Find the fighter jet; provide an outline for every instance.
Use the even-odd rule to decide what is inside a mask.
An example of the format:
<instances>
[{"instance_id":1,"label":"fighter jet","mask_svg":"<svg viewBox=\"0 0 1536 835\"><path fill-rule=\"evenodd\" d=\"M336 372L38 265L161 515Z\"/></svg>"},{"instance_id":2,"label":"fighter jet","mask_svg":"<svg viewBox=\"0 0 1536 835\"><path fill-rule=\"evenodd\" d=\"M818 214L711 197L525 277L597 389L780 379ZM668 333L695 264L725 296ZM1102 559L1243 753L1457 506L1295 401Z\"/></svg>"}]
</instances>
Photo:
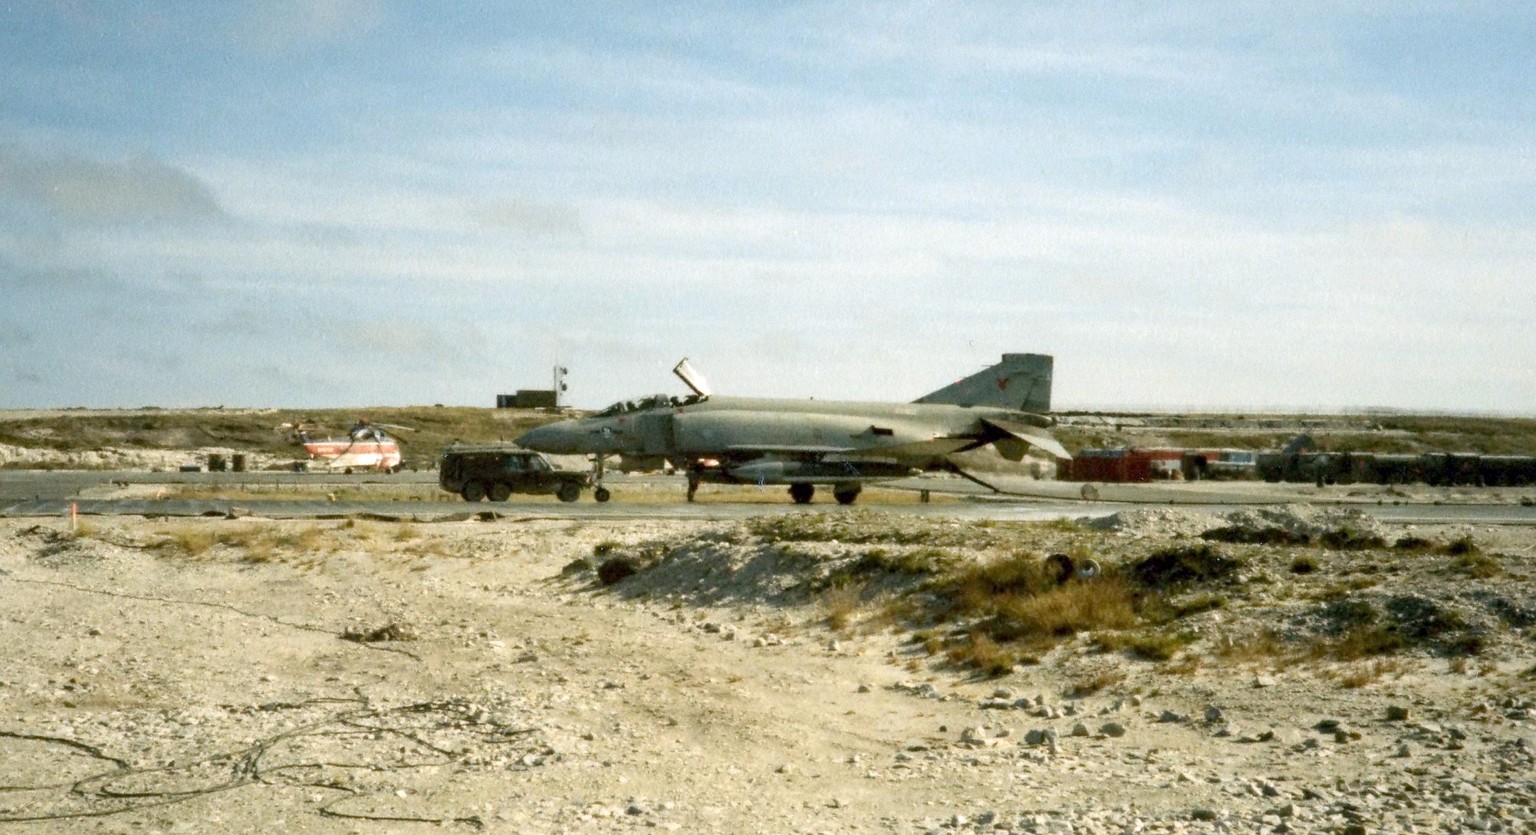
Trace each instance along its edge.
<instances>
[{"instance_id":1,"label":"fighter jet","mask_svg":"<svg viewBox=\"0 0 1536 835\"><path fill-rule=\"evenodd\" d=\"M668 463L688 476L688 500L692 501L700 483L787 484L794 503L810 503L817 485L829 485L839 504L854 503L865 483L906 477L927 471L947 470L995 490L995 486L961 469L951 456L990 445L1009 460L1020 461L1032 446L1063 460L1072 457L1048 431L1053 357L1039 354L1004 354L1000 363L908 403L854 402L716 396L685 358L673 371L695 392L686 398L657 395L616 403L590 417L562 421L531 430L515 440L520 446L550 454L594 456L594 480L601 482L604 459L611 456Z\"/></svg>"}]
</instances>

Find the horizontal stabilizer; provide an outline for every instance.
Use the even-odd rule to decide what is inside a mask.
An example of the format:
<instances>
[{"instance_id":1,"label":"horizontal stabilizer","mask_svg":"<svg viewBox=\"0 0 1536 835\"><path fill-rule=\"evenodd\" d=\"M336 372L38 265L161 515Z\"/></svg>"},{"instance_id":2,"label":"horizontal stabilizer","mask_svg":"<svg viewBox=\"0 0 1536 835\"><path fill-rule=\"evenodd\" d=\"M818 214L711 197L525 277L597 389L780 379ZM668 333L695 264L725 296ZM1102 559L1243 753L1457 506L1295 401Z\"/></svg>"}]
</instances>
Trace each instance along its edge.
<instances>
[{"instance_id":1,"label":"horizontal stabilizer","mask_svg":"<svg viewBox=\"0 0 1536 835\"><path fill-rule=\"evenodd\" d=\"M1003 435L992 442L1002 456L1017 462L1022 459L1029 446L1034 446L1062 460L1071 460L1073 456L1048 432L1042 429L1019 422L990 418L983 422Z\"/></svg>"}]
</instances>

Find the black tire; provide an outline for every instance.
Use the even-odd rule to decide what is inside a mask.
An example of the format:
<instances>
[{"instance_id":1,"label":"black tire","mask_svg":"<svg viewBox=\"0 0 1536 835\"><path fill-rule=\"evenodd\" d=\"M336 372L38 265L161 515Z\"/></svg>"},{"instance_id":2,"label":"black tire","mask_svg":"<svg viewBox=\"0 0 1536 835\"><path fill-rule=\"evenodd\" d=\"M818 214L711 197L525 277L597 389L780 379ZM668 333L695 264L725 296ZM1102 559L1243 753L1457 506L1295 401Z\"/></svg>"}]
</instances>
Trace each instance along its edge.
<instances>
[{"instance_id":1,"label":"black tire","mask_svg":"<svg viewBox=\"0 0 1536 835\"><path fill-rule=\"evenodd\" d=\"M1060 553L1054 553L1047 557L1044 563L1044 569L1048 577L1052 579L1058 585L1064 584L1073 577L1077 570L1077 566L1070 556Z\"/></svg>"},{"instance_id":2,"label":"black tire","mask_svg":"<svg viewBox=\"0 0 1536 835\"><path fill-rule=\"evenodd\" d=\"M491 501L498 502L506 502L512 493L511 486L503 482L497 482L491 486L487 493Z\"/></svg>"},{"instance_id":3,"label":"black tire","mask_svg":"<svg viewBox=\"0 0 1536 835\"><path fill-rule=\"evenodd\" d=\"M568 503L577 501L580 496L581 490L579 486L571 482L564 482L557 488L556 495L560 501Z\"/></svg>"},{"instance_id":4,"label":"black tire","mask_svg":"<svg viewBox=\"0 0 1536 835\"><path fill-rule=\"evenodd\" d=\"M470 502L477 502L481 501L485 498L486 492L483 484L476 482L468 482L462 487L461 494L465 501Z\"/></svg>"},{"instance_id":5,"label":"black tire","mask_svg":"<svg viewBox=\"0 0 1536 835\"><path fill-rule=\"evenodd\" d=\"M604 487L598 487L594 490L593 497L597 502L602 503L608 502L611 497L610 491Z\"/></svg>"},{"instance_id":6,"label":"black tire","mask_svg":"<svg viewBox=\"0 0 1536 835\"><path fill-rule=\"evenodd\" d=\"M855 485L851 487L838 489L834 490L834 497L838 504L843 505L850 505L854 503L860 494L862 487Z\"/></svg>"},{"instance_id":7,"label":"black tire","mask_svg":"<svg viewBox=\"0 0 1536 835\"><path fill-rule=\"evenodd\" d=\"M806 504L810 503L815 492L815 485L807 483L794 483L788 489L789 495L795 504Z\"/></svg>"}]
</instances>

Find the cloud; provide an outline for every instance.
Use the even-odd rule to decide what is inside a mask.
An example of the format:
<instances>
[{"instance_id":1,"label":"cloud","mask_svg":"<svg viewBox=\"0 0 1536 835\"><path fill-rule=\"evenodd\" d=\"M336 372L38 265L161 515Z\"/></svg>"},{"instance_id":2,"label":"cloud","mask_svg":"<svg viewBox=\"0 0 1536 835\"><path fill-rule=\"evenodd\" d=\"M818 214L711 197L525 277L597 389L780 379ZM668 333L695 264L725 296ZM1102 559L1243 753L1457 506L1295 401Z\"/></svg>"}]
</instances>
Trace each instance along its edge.
<instances>
[{"instance_id":1,"label":"cloud","mask_svg":"<svg viewBox=\"0 0 1536 835\"><path fill-rule=\"evenodd\" d=\"M355 38L375 30L384 21L384 10L379 0L251 0L245 4L236 20L231 24L234 37L239 41L259 51L271 53L285 53L306 49L314 45Z\"/></svg>"},{"instance_id":2,"label":"cloud","mask_svg":"<svg viewBox=\"0 0 1536 835\"><path fill-rule=\"evenodd\" d=\"M147 156L137 156L121 161L102 161L75 155L62 154L45 156L0 145L0 212L8 206L68 224L119 224L134 225L217 221L229 218L209 186L193 174Z\"/></svg>"},{"instance_id":3,"label":"cloud","mask_svg":"<svg viewBox=\"0 0 1536 835\"><path fill-rule=\"evenodd\" d=\"M574 206L549 204L518 200L483 201L469 207L469 213L485 228L497 231L505 231L524 236L547 238L582 238L583 231L580 213Z\"/></svg>"},{"instance_id":4,"label":"cloud","mask_svg":"<svg viewBox=\"0 0 1536 835\"><path fill-rule=\"evenodd\" d=\"M451 337L438 325L424 325L396 319L381 319L338 327L338 347L349 354L355 352L359 369L368 369L380 362L404 362L414 365L438 363L464 358L466 351L483 344L483 338L477 328ZM388 373L388 368L380 368L381 373Z\"/></svg>"}]
</instances>

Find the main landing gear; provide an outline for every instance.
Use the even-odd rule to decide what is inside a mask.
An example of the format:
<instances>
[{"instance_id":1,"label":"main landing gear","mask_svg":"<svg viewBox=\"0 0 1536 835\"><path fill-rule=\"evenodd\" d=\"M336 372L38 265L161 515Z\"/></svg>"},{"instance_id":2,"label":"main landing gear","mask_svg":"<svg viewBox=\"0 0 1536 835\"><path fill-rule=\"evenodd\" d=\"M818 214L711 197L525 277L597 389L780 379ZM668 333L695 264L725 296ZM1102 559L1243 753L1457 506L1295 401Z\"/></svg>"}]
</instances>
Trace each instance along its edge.
<instances>
[{"instance_id":1,"label":"main landing gear","mask_svg":"<svg viewBox=\"0 0 1536 835\"><path fill-rule=\"evenodd\" d=\"M796 483L791 485L788 490L791 499L797 504L806 504L810 503L815 493L815 485L808 483ZM849 505L855 502L862 490L861 486L857 484L835 487L832 494L839 505Z\"/></svg>"}]
</instances>

